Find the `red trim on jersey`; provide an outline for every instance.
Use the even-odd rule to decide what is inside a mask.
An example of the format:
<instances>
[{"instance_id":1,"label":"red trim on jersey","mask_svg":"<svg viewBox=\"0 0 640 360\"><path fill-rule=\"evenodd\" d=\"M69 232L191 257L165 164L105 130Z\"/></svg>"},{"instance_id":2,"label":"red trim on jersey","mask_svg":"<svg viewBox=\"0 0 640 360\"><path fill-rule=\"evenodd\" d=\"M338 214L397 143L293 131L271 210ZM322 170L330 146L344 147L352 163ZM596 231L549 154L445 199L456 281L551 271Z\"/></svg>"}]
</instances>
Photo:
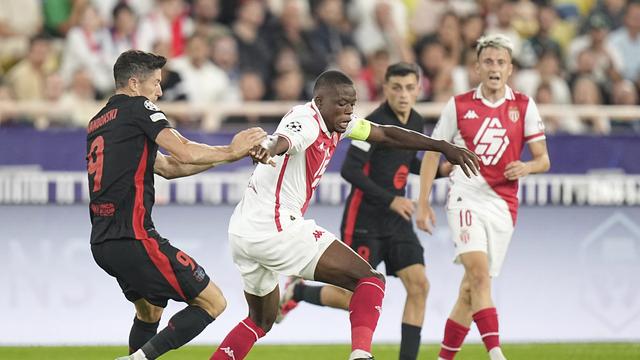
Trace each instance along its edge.
<instances>
[{"instance_id":1,"label":"red trim on jersey","mask_svg":"<svg viewBox=\"0 0 640 360\"><path fill-rule=\"evenodd\" d=\"M147 232L144 228L144 220L146 211L144 205L144 180L147 164L148 148L146 139L140 161L135 174L135 197L133 211L133 217L132 221L134 233L137 239L141 241L148 255L153 263L173 288L182 298L187 300L178 282L169 260L160 250L156 240L148 236Z\"/></svg>"},{"instance_id":2,"label":"red trim on jersey","mask_svg":"<svg viewBox=\"0 0 640 360\"><path fill-rule=\"evenodd\" d=\"M280 220L280 211L279 213L280 205L280 193L285 172L288 161L290 156L286 155L284 159L278 179L276 189L275 196L276 194L275 205L274 218L276 226L278 232L282 232L282 228Z\"/></svg>"},{"instance_id":3,"label":"red trim on jersey","mask_svg":"<svg viewBox=\"0 0 640 360\"><path fill-rule=\"evenodd\" d=\"M535 134L527 136L524 137L524 141L527 142L537 137L543 137L545 135L544 132L540 132Z\"/></svg>"},{"instance_id":4,"label":"red trim on jersey","mask_svg":"<svg viewBox=\"0 0 640 360\"><path fill-rule=\"evenodd\" d=\"M353 241L353 236L356 220L358 214L362 199L363 193L360 189L356 188L348 206L346 224L345 223L344 237L343 241L350 247ZM363 167L363 173L368 176L370 171L370 164L368 161Z\"/></svg>"}]
</instances>

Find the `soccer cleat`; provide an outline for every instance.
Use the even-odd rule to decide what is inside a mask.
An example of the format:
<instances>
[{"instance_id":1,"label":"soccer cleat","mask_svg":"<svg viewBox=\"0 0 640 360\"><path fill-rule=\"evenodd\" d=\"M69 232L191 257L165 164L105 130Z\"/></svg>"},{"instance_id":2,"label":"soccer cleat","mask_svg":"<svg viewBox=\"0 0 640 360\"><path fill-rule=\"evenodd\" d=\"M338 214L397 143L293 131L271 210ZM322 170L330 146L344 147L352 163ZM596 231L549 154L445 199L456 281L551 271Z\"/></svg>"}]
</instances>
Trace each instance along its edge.
<instances>
[{"instance_id":1,"label":"soccer cleat","mask_svg":"<svg viewBox=\"0 0 640 360\"><path fill-rule=\"evenodd\" d=\"M374 357L369 353L363 350L357 349L350 354L349 360L374 360Z\"/></svg>"},{"instance_id":2,"label":"soccer cleat","mask_svg":"<svg viewBox=\"0 0 640 360\"><path fill-rule=\"evenodd\" d=\"M298 277L290 276L287 281L285 285L285 290L280 300L279 305L278 313L275 322L278 323L282 322L285 316L292 310L298 306L298 301L293 300L294 293L294 289L297 284L303 283L303 279Z\"/></svg>"}]
</instances>

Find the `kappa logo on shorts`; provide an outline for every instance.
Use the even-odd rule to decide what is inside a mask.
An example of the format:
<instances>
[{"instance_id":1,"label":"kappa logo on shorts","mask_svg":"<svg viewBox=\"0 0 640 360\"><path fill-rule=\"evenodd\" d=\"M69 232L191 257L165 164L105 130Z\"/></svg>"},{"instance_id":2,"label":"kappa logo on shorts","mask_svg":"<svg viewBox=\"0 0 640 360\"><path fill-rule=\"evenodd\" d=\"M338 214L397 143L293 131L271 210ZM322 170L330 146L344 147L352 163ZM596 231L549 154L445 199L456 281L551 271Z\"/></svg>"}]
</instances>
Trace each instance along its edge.
<instances>
[{"instance_id":1,"label":"kappa logo on shorts","mask_svg":"<svg viewBox=\"0 0 640 360\"><path fill-rule=\"evenodd\" d=\"M315 230L317 231L314 231L313 236L315 237L316 241L320 239L324 233L324 231L319 230Z\"/></svg>"},{"instance_id":2,"label":"kappa logo on shorts","mask_svg":"<svg viewBox=\"0 0 640 360\"><path fill-rule=\"evenodd\" d=\"M462 229L460 235L460 241L466 244L470 241L470 234L468 230L469 229Z\"/></svg>"},{"instance_id":3,"label":"kappa logo on shorts","mask_svg":"<svg viewBox=\"0 0 640 360\"><path fill-rule=\"evenodd\" d=\"M144 103L145 108L151 111L159 111L160 109L154 103L149 100L146 100Z\"/></svg>"}]
</instances>

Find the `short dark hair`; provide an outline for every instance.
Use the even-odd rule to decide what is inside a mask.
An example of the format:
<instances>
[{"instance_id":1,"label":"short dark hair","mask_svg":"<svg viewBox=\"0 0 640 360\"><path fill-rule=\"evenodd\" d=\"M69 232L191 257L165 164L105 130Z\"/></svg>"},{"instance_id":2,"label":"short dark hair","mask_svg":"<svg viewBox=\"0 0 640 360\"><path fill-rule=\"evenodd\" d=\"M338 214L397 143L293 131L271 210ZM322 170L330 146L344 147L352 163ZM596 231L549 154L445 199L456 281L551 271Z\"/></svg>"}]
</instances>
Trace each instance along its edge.
<instances>
[{"instance_id":1,"label":"short dark hair","mask_svg":"<svg viewBox=\"0 0 640 360\"><path fill-rule=\"evenodd\" d=\"M418 66L413 63L403 62L399 62L391 65L387 68L384 79L386 83L392 76L399 76L403 77L413 73L419 81L420 77L420 70Z\"/></svg>"},{"instance_id":2,"label":"short dark hair","mask_svg":"<svg viewBox=\"0 0 640 360\"><path fill-rule=\"evenodd\" d=\"M117 18L120 13L124 11L126 11L130 13L135 15L135 13L131 6L129 6L126 2L122 1L121 1L113 8L112 13L112 17L113 19Z\"/></svg>"},{"instance_id":3,"label":"short dark hair","mask_svg":"<svg viewBox=\"0 0 640 360\"><path fill-rule=\"evenodd\" d=\"M136 76L144 78L154 71L161 68L165 65L167 60L165 57L138 50L129 50L122 53L115 62L113 69L116 88L122 88L126 86L130 78Z\"/></svg>"},{"instance_id":4,"label":"short dark hair","mask_svg":"<svg viewBox=\"0 0 640 360\"><path fill-rule=\"evenodd\" d=\"M347 75L340 71L336 70L328 70L319 75L315 82L313 90L314 96L320 89L330 87L334 87L338 85L354 85L353 81Z\"/></svg>"}]
</instances>

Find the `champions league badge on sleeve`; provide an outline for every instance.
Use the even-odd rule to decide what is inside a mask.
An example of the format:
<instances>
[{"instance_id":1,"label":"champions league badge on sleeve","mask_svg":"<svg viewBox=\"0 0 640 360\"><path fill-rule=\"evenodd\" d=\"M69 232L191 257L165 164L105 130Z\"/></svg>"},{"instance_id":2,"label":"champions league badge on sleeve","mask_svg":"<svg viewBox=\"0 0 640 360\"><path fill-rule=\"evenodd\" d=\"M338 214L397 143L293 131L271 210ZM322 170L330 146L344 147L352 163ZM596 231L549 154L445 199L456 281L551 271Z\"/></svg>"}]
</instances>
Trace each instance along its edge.
<instances>
[{"instance_id":1,"label":"champions league badge on sleeve","mask_svg":"<svg viewBox=\"0 0 640 360\"><path fill-rule=\"evenodd\" d=\"M160 109L154 103L149 100L146 100L144 103L145 108L151 111L159 111Z\"/></svg>"},{"instance_id":2,"label":"champions league badge on sleeve","mask_svg":"<svg viewBox=\"0 0 640 360\"><path fill-rule=\"evenodd\" d=\"M291 121L293 122L289 122L285 127L287 129L294 132L300 132L302 129L301 123L297 121Z\"/></svg>"}]
</instances>

